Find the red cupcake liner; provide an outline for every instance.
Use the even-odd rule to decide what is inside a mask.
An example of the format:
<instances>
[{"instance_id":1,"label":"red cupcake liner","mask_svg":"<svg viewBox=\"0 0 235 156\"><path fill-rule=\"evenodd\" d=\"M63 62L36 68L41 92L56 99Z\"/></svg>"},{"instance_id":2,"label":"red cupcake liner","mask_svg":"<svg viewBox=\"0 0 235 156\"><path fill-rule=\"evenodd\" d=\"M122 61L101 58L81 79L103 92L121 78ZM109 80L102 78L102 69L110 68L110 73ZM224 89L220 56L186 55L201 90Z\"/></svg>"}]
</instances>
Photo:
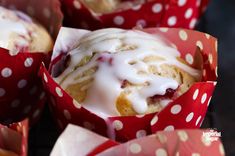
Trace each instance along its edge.
<instances>
[{"instance_id":1,"label":"red cupcake liner","mask_svg":"<svg viewBox=\"0 0 235 156\"><path fill-rule=\"evenodd\" d=\"M16 55L12 56L9 54L9 50L0 47L0 59L1 57L0 70L0 122L6 123L10 123L15 121L19 121L26 117L30 117L30 122L35 122L38 118L43 107L45 100L45 94L43 90L42 84L37 74L42 61L48 66L50 61L51 52L45 53L42 52L32 53L25 51L20 52ZM61 4L56 0L50 0L36 1L24 0L20 1L16 0L11 0L5 1L1 0L0 2L1 6L12 9L16 9L24 12L44 25L53 37L55 38L58 33L60 25L61 25L62 15L59 9Z\"/></svg>"},{"instance_id":2,"label":"red cupcake liner","mask_svg":"<svg viewBox=\"0 0 235 156\"><path fill-rule=\"evenodd\" d=\"M187 92L172 102L160 112L145 115L109 117L108 120L104 120L104 119L87 110L79 104L56 83L43 65L41 66L40 75L43 81L46 90L50 99L50 103L51 109L58 124L63 130L69 122L89 129L98 133L104 136L108 136L119 141L126 141L137 137L141 134L148 135L160 130L188 129L199 128L204 118L216 84L217 58L217 42L215 38L209 35L200 32L183 29L171 28L154 28L152 29L143 29L143 31L151 34L163 36L176 46L181 55L181 57L190 63L193 63L193 57L196 50L200 49L203 56L203 76L202 81L194 84L191 87ZM88 31L65 28L62 28L58 36L53 53L51 68L55 68L54 64L61 58L61 56L73 49L73 42L75 38L77 39L86 33ZM74 34L79 34L76 36L72 35ZM114 134L111 137L110 133Z\"/></svg>"},{"instance_id":3,"label":"red cupcake liner","mask_svg":"<svg viewBox=\"0 0 235 156\"><path fill-rule=\"evenodd\" d=\"M28 134L28 121L26 118L26 120L16 123L14 123L8 126L5 126L0 124L0 149L8 151L13 152L20 156L27 156L27 152Z\"/></svg>"},{"instance_id":4,"label":"red cupcake liner","mask_svg":"<svg viewBox=\"0 0 235 156\"><path fill-rule=\"evenodd\" d=\"M192 29L194 28L197 21L200 17L206 8L210 0L153 0L131 8L116 12L98 15L93 13L81 3L77 0L61 0L62 6L62 10L65 16L64 21L65 26L77 28L81 28L93 30L102 28L113 27L117 27L129 29L135 27L136 25L140 25L143 27L176 27Z\"/></svg>"},{"instance_id":5,"label":"red cupcake liner","mask_svg":"<svg viewBox=\"0 0 235 156\"><path fill-rule=\"evenodd\" d=\"M73 125L68 125L68 126L58 139L51 153L51 156L63 156L69 153L70 156L74 156L78 155L83 156L121 156L119 155L128 156L182 156L207 156L209 152L212 156L223 156L225 155L223 146L220 140L219 136L205 136L210 133L218 134L222 134L213 130L186 130L164 131L160 131L153 135L147 136L132 140L122 144L113 141L107 138L98 135L80 127ZM80 148L74 148L74 146L78 147Z\"/></svg>"}]
</instances>

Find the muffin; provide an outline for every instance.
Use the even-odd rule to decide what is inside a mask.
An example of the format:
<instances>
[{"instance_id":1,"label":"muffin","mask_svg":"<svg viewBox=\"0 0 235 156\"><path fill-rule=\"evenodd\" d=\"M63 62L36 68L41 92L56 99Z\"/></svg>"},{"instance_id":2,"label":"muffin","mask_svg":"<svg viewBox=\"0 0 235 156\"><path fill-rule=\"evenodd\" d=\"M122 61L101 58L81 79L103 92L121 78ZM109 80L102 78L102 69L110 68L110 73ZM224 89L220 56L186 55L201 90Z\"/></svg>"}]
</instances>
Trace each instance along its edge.
<instances>
[{"instance_id":1,"label":"muffin","mask_svg":"<svg viewBox=\"0 0 235 156\"><path fill-rule=\"evenodd\" d=\"M60 63L64 69L54 77L57 83L70 95L87 109L96 114L104 117L117 116L128 116L146 114L160 111L173 100L187 91L193 83L201 80L201 71L193 68L180 58L180 52L168 41L161 36L152 35L138 30L128 30L109 28L90 32L83 36L77 43L77 47L70 51Z\"/></svg>"},{"instance_id":2,"label":"muffin","mask_svg":"<svg viewBox=\"0 0 235 156\"><path fill-rule=\"evenodd\" d=\"M36 21L25 14L19 11L15 11L6 9L7 8L0 7L0 25L2 29L2 31L0 31L0 47L7 49L9 49L11 54L14 55L21 51L28 52L47 52L52 50L53 44L52 38L50 36L46 29Z\"/></svg>"},{"instance_id":3,"label":"muffin","mask_svg":"<svg viewBox=\"0 0 235 156\"><path fill-rule=\"evenodd\" d=\"M100 0L98 4L97 1L98 0L77 0L79 1L92 11L95 13L107 13L114 12L120 10L125 10L126 8L130 8L134 6L145 2L145 0L135 0L131 2L120 0Z\"/></svg>"}]
</instances>

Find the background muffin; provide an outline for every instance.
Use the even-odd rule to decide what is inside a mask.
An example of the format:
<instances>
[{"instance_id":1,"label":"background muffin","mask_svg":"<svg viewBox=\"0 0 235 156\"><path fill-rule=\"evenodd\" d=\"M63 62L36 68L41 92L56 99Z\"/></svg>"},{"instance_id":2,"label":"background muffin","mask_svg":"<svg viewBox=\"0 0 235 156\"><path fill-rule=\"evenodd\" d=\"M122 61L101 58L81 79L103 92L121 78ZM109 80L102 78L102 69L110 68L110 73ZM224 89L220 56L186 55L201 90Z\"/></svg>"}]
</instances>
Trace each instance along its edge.
<instances>
[{"instance_id":1,"label":"background muffin","mask_svg":"<svg viewBox=\"0 0 235 156\"><path fill-rule=\"evenodd\" d=\"M37 52L48 52L52 50L53 44L52 38L50 36L44 27L31 18L25 14L19 11L14 11L6 9L7 8L0 7L0 26L5 29L2 29L4 30L0 32L0 47L4 48L9 49L11 54L16 54L20 51Z\"/></svg>"}]
</instances>

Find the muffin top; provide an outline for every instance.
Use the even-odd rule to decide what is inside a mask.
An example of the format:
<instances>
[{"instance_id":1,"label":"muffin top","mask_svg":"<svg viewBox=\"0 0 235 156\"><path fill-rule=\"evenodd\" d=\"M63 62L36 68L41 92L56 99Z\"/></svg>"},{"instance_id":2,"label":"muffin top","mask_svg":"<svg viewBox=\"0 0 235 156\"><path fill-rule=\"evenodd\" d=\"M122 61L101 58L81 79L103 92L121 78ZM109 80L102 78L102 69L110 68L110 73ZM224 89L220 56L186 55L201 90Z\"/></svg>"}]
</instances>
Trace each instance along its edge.
<instances>
[{"instance_id":1,"label":"muffin top","mask_svg":"<svg viewBox=\"0 0 235 156\"><path fill-rule=\"evenodd\" d=\"M51 50L52 50L53 41L52 40L50 36L47 32L46 29L35 21L25 14L19 11L17 11L9 10L0 6L0 30L1 28L0 35L0 47L7 49L9 49L12 55L16 54L20 51L33 52L47 52Z\"/></svg>"},{"instance_id":2,"label":"muffin top","mask_svg":"<svg viewBox=\"0 0 235 156\"><path fill-rule=\"evenodd\" d=\"M118 101L118 98L123 94L125 95L125 99L128 100L134 110L138 114L144 114L147 112L149 104L148 99L155 96L163 96L169 93L169 91L174 91L182 85L181 77L189 77L189 75L196 79L195 81L200 79L200 71L193 68L188 65L180 59L180 53L166 40L163 37L149 34L138 30L127 30L110 28L108 29L102 29L88 33L80 39L77 47L68 53L67 58L67 67L55 80L67 91L72 93L74 89L77 94L71 95L75 98L83 95L77 92L83 90L87 92L84 98L77 99L84 107L96 113L111 116L119 115L115 105ZM178 69L185 71L180 73Z\"/></svg>"}]
</instances>

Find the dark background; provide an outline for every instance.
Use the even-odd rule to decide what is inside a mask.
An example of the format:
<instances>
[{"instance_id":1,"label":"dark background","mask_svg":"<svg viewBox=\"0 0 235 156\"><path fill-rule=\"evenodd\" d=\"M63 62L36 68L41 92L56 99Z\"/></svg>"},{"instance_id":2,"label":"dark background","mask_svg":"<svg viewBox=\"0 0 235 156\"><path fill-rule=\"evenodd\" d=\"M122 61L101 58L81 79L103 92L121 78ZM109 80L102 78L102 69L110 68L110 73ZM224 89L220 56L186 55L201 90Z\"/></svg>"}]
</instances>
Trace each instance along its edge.
<instances>
[{"instance_id":1,"label":"dark background","mask_svg":"<svg viewBox=\"0 0 235 156\"><path fill-rule=\"evenodd\" d=\"M235 88L235 22L235 0L212 0L206 12L199 23L197 29L201 31L206 32L218 38L219 48L218 54L219 62L218 75L219 73L218 83L206 118L204 122L203 127L210 127L217 128L217 130L222 132L222 140L224 144L225 148L226 155L231 156L235 156ZM55 127L55 125L50 115L48 108L45 108L43 115L39 123L33 127L30 131L29 142L29 156L48 156L59 134Z\"/></svg>"}]
</instances>

